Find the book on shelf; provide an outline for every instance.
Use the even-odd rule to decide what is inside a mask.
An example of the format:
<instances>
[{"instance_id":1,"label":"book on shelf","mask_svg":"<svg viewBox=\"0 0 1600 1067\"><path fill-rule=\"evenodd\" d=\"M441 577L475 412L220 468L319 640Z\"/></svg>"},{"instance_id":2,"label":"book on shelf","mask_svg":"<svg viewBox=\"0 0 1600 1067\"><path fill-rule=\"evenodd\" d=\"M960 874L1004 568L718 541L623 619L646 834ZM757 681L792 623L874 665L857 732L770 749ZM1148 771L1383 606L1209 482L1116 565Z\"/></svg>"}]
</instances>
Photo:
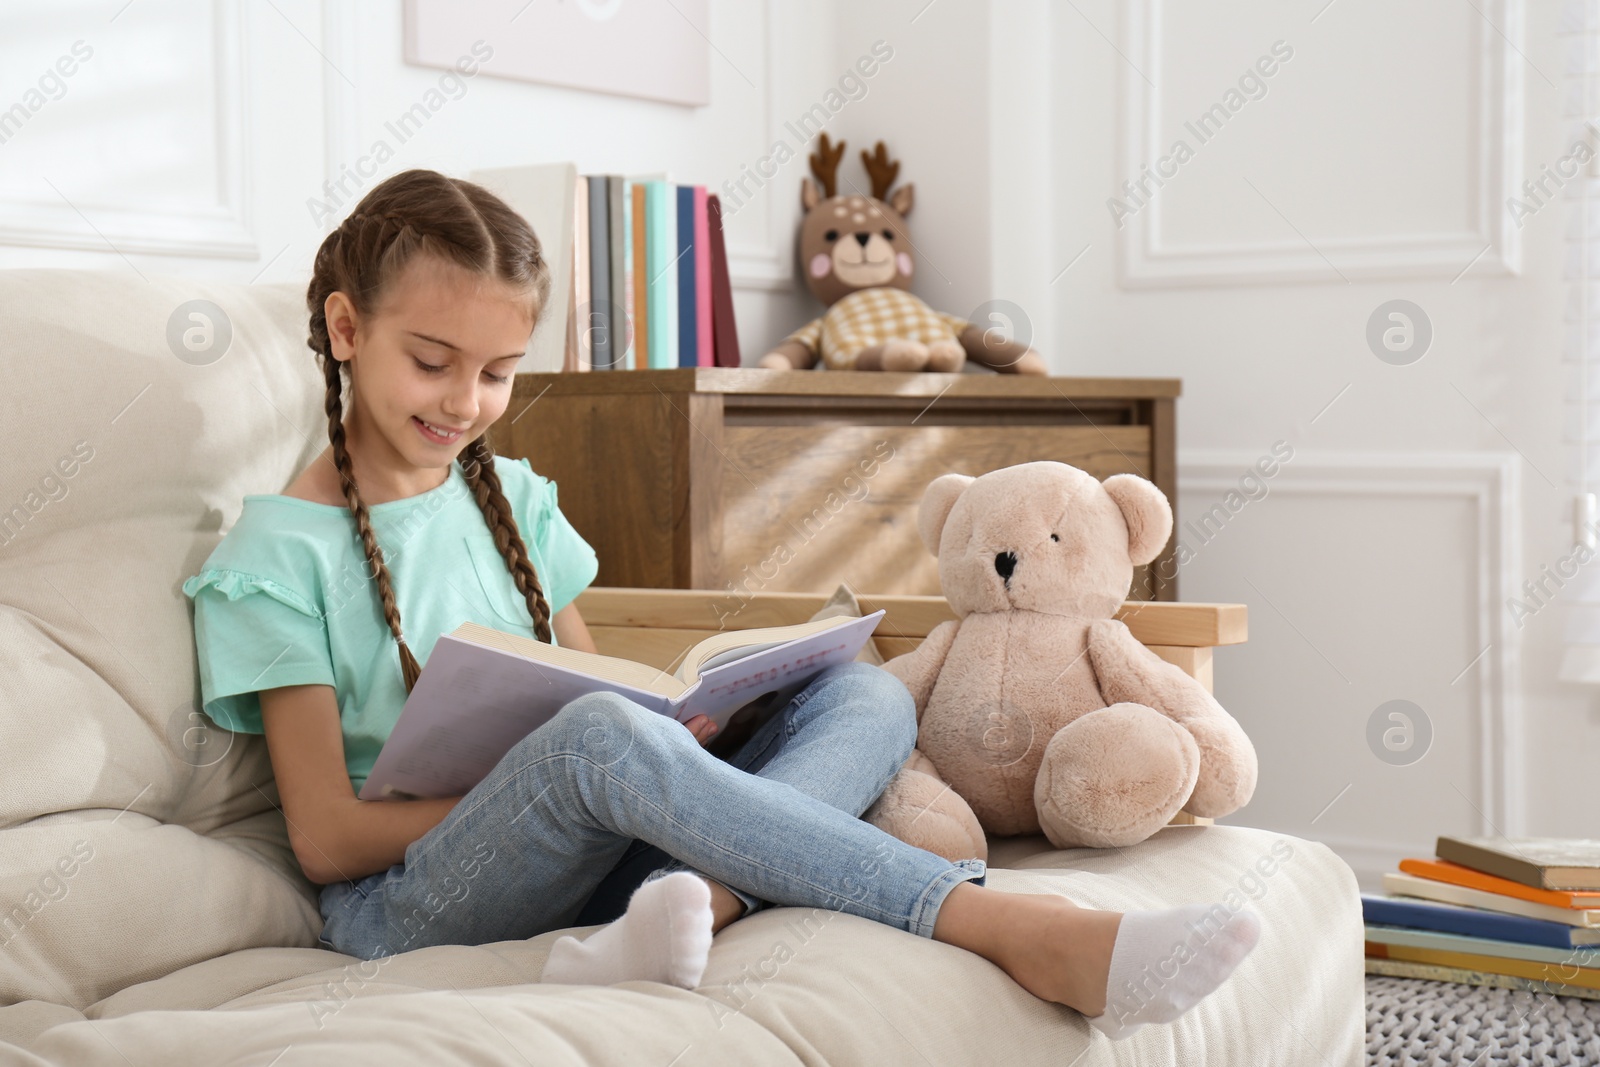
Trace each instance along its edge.
<instances>
[{"instance_id":1,"label":"book on shelf","mask_svg":"<svg viewBox=\"0 0 1600 1067\"><path fill-rule=\"evenodd\" d=\"M1600 945L1600 929L1577 927L1567 924L1477 908L1398 896L1381 896L1363 893L1361 897L1364 921L1369 924L1397 926L1567 949Z\"/></svg>"},{"instance_id":2,"label":"book on shelf","mask_svg":"<svg viewBox=\"0 0 1600 1067\"><path fill-rule=\"evenodd\" d=\"M708 194L707 207L711 278L713 365L721 367L740 367L742 360L738 341L731 294L721 201L717 194Z\"/></svg>"},{"instance_id":3,"label":"book on shelf","mask_svg":"<svg viewBox=\"0 0 1600 1067\"><path fill-rule=\"evenodd\" d=\"M1383 878L1384 889L1391 893L1555 922L1582 928L1600 928L1600 909L1576 909L1533 902L1469 887L1434 881L1403 873L1386 873Z\"/></svg>"},{"instance_id":4,"label":"book on shelf","mask_svg":"<svg viewBox=\"0 0 1600 1067\"><path fill-rule=\"evenodd\" d=\"M646 251L646 186L642 180L633 180L630 185L632 212L630 223L632 240L632 275L629 302L634 351L633 369L649 369L649 321L646 295L648 291L648 279Z\"/></svg>"},{"instance_id":5,"label":"book on shelf","mask_svg":"<svg viewBox=\"0 0 1600 1067\"><path fill-rule=\"evenodd\" d=\"M693 187L693 217L695 269L696 331L696 366L712 366L712 335L713 324L711 314L711 264L709 238L708 194L705 186L697 185Z\"/></svg>"},{"instance_id":6,"label":"book on shelf","mask_svg":"<svg viewBox=\"0 0 1600 1067\"><path fill-rule=\"evenodd\" d=\"M1517 991L1600 1000L1600 990L1554 982L1407 960L1377 958L1369 956L1365 961L1365 972L1370 974L1448 982Z\"/></svg>"},{"instance_id":7,"label":"book on shelf","mask_svg":"<svg viewBox=\"0 0 1600 1067\"><path fill-rule=\"evenodd\" d=\"M579 343L577 331L577 317L576 294L569 281L566 315L566 343L563 355L561 369L565 371L578 371L578 354Z\"/></svg>"},{"instance_id":8,"label":"book on shelf","mask_svg":"<svg viewBox=\"0 0 1600 1067\"><path fill-rule=\"evenodd\" d=\"M825 668L854 660L885 613L882 609L860 617L832 617L788 625L716 632L691 646L671 672L630 660L569 649L469 622L438 638L358 797L363 800L409 799L463 795L486 776L515 743L550 720L570 701L592 692L616 692L654 712L684 722L703 713L721 728L735 712L759 699L788 700Z\"/></svg>"},{"instance_id":9,"label":"book on shelf","mask_svg":"<svg viewBox=\"0 0 1600 1067\"><path fill-rule=\"evenodd\" d=\"M698 312L695 233L695 192L693 186L679 185L674 188L677 213L677 255L676 262L678 305L678 366L697 366L698 350L697 316Z\"/></svg>"},{"instance_id":10,"label":"book on shelf","mask_svg":"<svg viewBox=\"0 0 1600 1067\"><path fill-rule=\"evenodd\" d=\"M624 198L625 177L621 175L607 175L605 179L608 209L608 301L599 307L605 317L605 323L611 355L610 369L619 370L627 369L628 363L626 291L626 206Z\"/></svg>"},{"instance_id":11,"label":"book on shelf","mask_svg":"<svg viewBox=\"0 0 1600 1067\"><path fill-rule=\"evenodd\" d=\"M677 248L677 216L671 185L665 181L653 180L646 183L647 300L650 330L650 369L663 369L677 366L676 352L678 343L676 254Z\"/></svg>"},{"instance_id":12,"label":"book on shelf","mask_svg":"<svg viewBox=\"0 0 1600 1067\"><path fill-rule=\"evenodd\" d=\"M1570 908L1600 908L1600 892L1586 892L1540 889L1444 860L1417 858L1405 858L1399 864L1401 872L1428 879L1478 889L1528 901Z\"/></svg>"},{"instance_id":13,"label":"book on shelf","mask_svg":"<svg viewBox=\"0 0 1600 1067\"><path fill-rule=\"evenodd\" d=\"M635 245L634 206L636 178L623 176L620 183L621 239L620 245L621 263L619 309L623 319L617 326L622 348L622 369L636 369L638 365L638 345L635 330L637 320L634 292L635 272L634 255Z\"/></svg>"},{"instance_id":14,"label":"book on shelf","mask_svg":"<svg viewBox=\"0 0 1600 1067\"><path fill-rule=\"evenodd\" d=\"M590 222L589 183L583 175L575 178L575 193L574 240L571 267L572 278L571 283L576 309L576 348L569 356L570 370L589 371L593 369L594 354L592 341L593 333L588 312L592 304L591 284L592 278L589 255L590 237Z\"/></svg>"},{"instance_id":15,"label":"book on shelf","mask_svg":"<svg viewBox=\"0 0 1600 1067\"><path fill-rule=\"evenodd\" d=\"M612 369L612 334L608 311L611 305L611 292L608 181L605 175L587 175L589 211L588 244L590 305L587 310L587 326L591 333L592 367L597 371Z\"/></svg>"},{"instance_id":16,"label":"book on shelf","mask_svg":"<svg viewBox=\"0 0 1600 1067\"><path fill-rule=\"evenodd\" d=\"M1538 889L1572 891L1600 891L1600 840L1548 838L1462 838L1438 836L1435 852L1439 858Z\"/></svg>"}]
</instances>

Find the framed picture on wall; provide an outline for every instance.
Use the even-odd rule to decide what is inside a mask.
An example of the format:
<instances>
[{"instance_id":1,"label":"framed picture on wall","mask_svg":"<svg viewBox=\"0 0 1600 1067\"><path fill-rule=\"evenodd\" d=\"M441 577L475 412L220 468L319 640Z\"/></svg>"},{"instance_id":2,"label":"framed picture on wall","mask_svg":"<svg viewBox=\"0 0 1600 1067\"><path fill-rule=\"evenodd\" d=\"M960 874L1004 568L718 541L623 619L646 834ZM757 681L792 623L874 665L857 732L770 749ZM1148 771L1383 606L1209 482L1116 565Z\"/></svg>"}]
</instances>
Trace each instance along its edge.
<instances>
[{"instance_id":1,"label":"framed picture on wall","mask_svg":"<svg viewBox=\"0 0 1600 1067\"><path fill-rule=\"evenodd\" d=\"M450 69L461 59L493 51L481 64L482 74L694 106L709 104L709 0L481 0L466 5L454 0L404 0L404 58L409 64Z\"/></svg>"}]
</instances>

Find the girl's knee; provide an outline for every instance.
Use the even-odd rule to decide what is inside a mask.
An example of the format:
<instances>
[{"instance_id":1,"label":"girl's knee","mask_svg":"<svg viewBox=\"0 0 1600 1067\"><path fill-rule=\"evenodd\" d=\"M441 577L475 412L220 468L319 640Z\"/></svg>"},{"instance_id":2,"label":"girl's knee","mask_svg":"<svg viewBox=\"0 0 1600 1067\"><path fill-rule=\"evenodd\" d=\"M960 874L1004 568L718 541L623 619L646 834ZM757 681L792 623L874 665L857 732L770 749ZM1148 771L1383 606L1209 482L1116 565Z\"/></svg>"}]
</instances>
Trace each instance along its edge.
<instances>
[{"instance_id":1,"label":"girl's knee","mask_svg":"<svg viewBox=\"0 0 1600 1067\"><path fill-rule=\"evenodd\" d=\"M601 765L614 765L639 745L656 746L671 738L668 726L675 726L687 736L687 731L666 716L654 712L619 694L597 690L569 701L546 725L531 733L522 743L538 747L545 752L559 752L579 755Z\"/></svg>"},{"instance_id":2,"label":"girl's knee","mask_svg":"<svg viewBox=\"0 0 1600 1067\"><path fill-rule=\"evenodd\" d=\"M914 719L915 709L914 701L909 691L901 680L882 666L864 662L852 662L840 665L840 669L848 669L853 682L871 693L882 706L898 711L910 712Z\"/></svg>"},{"instance_id":3,"label":"girl's knee","mask_svg":"<svg viewBox=\"0 0 1600 1067\"><path fill-rule=\"evenodd\" d=\"M831 679L849 687L852 718L868 719L874 736L882 740L887 750L899 753L899 760L903 762L915 745L918 726L916 721L915 702L906 686L894 675L880 666L864 662L854 661L829 668Z\"/></svg>"},{"instance_id":4,"label":"girl's knee","mask_svg":"<svg viewBox=\"0 0 1600 1067\"><path fill-rule=\"evenodd\" d=\"M895 742L893 746L900 763L909 756L916 743L918 728L914 698L901 680L881 667L863 663L873 671L873 678L870 684L877 704L883 711L885 734Z\"/></svg>"}]
</instances>

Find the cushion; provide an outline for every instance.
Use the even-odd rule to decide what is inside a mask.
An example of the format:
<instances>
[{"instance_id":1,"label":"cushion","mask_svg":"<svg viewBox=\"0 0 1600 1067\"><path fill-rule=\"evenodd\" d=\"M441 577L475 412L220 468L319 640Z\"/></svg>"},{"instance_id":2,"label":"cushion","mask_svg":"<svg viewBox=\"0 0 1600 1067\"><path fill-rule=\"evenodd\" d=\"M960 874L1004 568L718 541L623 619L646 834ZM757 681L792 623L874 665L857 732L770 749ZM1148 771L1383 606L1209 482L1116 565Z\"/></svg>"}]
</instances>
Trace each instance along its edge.
<instances>
[{"instance_id":1,"label":"cushion","mask_svg":"<svg viewBox=\"0 0 1600 1067\"><path fill-rule=\"evenodd\" d=\"M180 589L236 519L246 493L278 492L322 450L322 385L306 336L303 288L215 284L120 271L0 270L0 365L22 369L6 383L8 410L25 413L32 430L9 440L0 474L0 611L0 780L27 786L0 790L0 1005L38 998L81 1010L120 989L239 948L314 945L321 925L311 885L301 876L289 847L264 740L210 728L196 710L197 674L189 606ZM211 363L169 341L171 325L185 326L194 300L211 300L231 323L231 342Z\"/></svg>"},{"instance_id":2,"label":"cushion","mask_svg":"<svg viewBox=\"0 0 1600 1067\"><path fill-rule=\"evenodd\" d=\"M765 909L718 934L702 986L693 992L641 981L603 988L542 985L536 981L557 931L524 941L420 949L376 962L316 950L260 949L238 952L120 992L72 1022L42 1013L11 1023L13 1009L0 1009L0 1034L48 1062L124 1064L115 1049L139 1050L140 1062L270 1063L288 1047L311 1063L360 1049L363 1059L393 1064L672 1063L809 1064L951 1063L1248 1065L1306 1063L1359 1067L1365 1055L1361 912L1354 875L1326 846L1262 830L1220 825L1165 828L1141 845L1119 850L1076 849L1013 856L1014 868L990 868L989 885L1008 892L1063 894L1086 906L1132 909L1241 896L1263 919L1261 943L1224 986L1173 1025L1147 1027L1123 1042L1109 1042L1074 1011L1033 998L992 965L956 948L841 913L799 908Z\"/></svg>"},{"instance_id":3,"label":"cushion","mask_svg":"<svg viewBox=\"0 0 1600 1067\"><path fill-rule=\"evenodd\" d=\"M836 617L860 618L863 613L853 591L846 585L841 583L813 616L811 620ZM865 662L881 666L885 661L878 649L874 638L869 638L855 658L859 662Z\"/></svg>"}]
</instances>

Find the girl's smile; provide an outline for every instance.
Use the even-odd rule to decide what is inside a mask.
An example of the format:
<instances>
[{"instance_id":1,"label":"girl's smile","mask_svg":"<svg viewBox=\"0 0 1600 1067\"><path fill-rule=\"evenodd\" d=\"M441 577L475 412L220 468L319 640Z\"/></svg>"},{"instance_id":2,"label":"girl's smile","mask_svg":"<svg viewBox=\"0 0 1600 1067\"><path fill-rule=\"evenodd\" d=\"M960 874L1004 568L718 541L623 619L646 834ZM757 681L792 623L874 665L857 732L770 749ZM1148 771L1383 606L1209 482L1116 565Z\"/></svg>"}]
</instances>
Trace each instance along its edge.
<instances>
[{"instance_id":1,"label":"girl's smile","mask_svg":"<svg viewBox=\"0 0 1600 1067\"><path fill-rule=\"evenodd\" d=\"M465 430L457 430L450 432L432 423L422 420L416 416L412 416L413 424L418 427L424 438L435 444L442 445L451 445L459 442Z\"/></svg>"}]
</instances>

